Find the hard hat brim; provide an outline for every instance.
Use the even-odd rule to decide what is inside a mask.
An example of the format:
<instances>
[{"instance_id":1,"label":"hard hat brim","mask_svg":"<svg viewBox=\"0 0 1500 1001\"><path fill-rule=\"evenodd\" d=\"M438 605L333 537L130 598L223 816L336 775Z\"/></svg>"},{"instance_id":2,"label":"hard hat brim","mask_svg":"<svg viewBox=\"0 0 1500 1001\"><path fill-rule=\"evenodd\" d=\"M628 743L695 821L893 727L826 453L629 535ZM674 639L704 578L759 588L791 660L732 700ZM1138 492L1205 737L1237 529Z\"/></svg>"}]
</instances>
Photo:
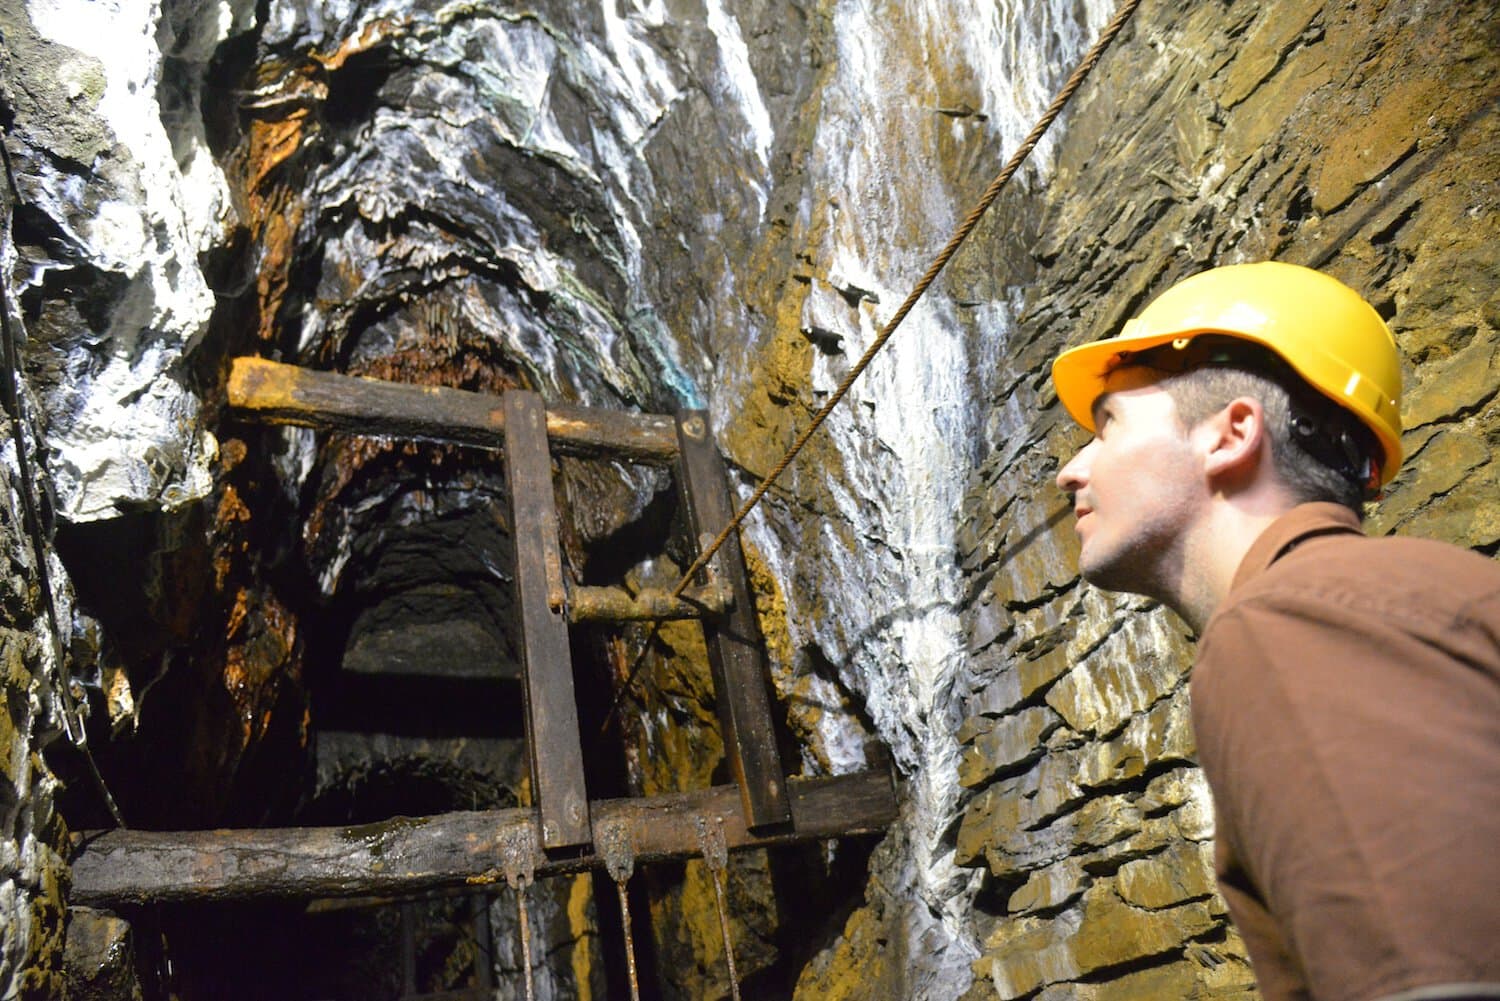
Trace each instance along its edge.
<instances>
[{"instance_id":1,"label":"hard hat brim","mask_svg":"<svg viewBox=\"0 0 1500 1001\"><path fill-rule=\"evenodd\" d=\"M1146 350L1192 334L1162 333L1141 337L1121 336L1077 346L1064 352L1055 359L1052 366L1052 377L1054 388L1065 409L1074 420L1091 433L1096 431L1093 415L1093 407L1097 400L1108 391L1107 378L1117 366L1120 354Z\"/></svg>"},{"instance_id":2,"label":"hard hat brim","mask_svg":"<svg viewBox=\"0 0 1500 1001\"><path fill-rule=\"evenodd\" d=\"M1191 338L1202 334L1221 333L1258 344L1282 358L1275 345L1245 333L1206 328L1199 330L1159 332L1133 337L1127 332L1117 337L1081 345L1065 351L1054 360L1052 368L1053 385L1061 403L1072 418L1091 433L1097 432L1092 410L1098 399L1108 391L1108 376L1118 366L1121 354L1144 351L1183 338ZM1376 436L1382 448L1381 485L1387 484L1395 475L1403 460L1403 445L1387 428L1388 418L1382 419L1366 401L1337 397L1323 391L1312 374L1293 367L1314 389L1356 414Z\"/></svg>"}]
</instances>

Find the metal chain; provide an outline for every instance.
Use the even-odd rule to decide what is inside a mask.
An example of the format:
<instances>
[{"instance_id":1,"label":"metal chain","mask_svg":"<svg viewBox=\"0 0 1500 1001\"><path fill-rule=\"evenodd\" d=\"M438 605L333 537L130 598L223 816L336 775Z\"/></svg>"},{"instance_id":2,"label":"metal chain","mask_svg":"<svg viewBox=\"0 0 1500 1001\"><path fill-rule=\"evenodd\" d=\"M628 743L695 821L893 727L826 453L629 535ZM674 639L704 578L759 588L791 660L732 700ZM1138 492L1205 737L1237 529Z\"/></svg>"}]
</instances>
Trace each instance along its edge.
<instances>
[{"instance_id":1,"label":"metal chain","mask_svg":"<svg viewBox=\"0 0 1500 1001\"><path fill-rule=\"evenodd\" d=\"M1136 9L1140 0L1125 0L1015 152L983 192L979 200L896 311L809 424L727 524L690 565L669 595L674 599L681 596L695 575L703 569L743 522L835 408L968 237L1107 50ZM600 728L601 737L606 731L645 662L653 640L660 630L659 622L649 632L638 657L617 690Z\"/></svg>"}]
</instances>

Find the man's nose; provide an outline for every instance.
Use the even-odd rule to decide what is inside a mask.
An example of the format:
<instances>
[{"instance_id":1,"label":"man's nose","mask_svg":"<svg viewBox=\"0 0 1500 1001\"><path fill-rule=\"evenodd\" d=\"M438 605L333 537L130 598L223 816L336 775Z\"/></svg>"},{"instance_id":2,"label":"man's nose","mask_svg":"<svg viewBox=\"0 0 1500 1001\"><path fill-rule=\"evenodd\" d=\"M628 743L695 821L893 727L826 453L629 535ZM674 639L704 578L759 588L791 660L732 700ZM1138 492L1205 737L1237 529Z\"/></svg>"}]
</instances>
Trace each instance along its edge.
<instances>
[{"instance_id":1,"label":"man's nose","mask_svg":"<svg viewBox=\"0 0 1500 1001\"><path fill-rule=\"evenodd\" d=\"M1062 468L1057 475L1056 482L1061 491L1071 494L1076 493L1086 485L1088 480L1088 457L1093 449L1094 443L1092 439L1087 445L1076 453Z\"/></svg>"}]
</instances>

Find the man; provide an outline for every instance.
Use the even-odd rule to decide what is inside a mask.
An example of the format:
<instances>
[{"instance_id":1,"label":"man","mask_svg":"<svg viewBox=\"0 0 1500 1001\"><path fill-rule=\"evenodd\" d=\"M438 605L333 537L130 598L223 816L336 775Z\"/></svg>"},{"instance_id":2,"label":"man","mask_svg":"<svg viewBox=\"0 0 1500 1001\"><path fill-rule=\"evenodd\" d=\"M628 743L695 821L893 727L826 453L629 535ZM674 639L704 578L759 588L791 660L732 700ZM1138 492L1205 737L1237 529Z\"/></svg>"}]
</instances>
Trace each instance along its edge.
<instances>
[{"instance_id":1,"label":"man","mask_svg":"<svg viewBox=\"0 0 1500 1001\"><path fill-rule=\"evenodd\" d=\"M1071 349L1054 361L1053 381L1066 410L1095 436L1056 477L1073 497L1083 577L1100 587L1152 596L1178 612L1201 637L1193 678L1193 715L1201 763L1216 798L1216 873L1268 1001L1298 998L1338 1001L1500 998L1500 564L1457 547L1418 539L1368 538L1360 531L1360 504L1394 476L1402 460L1399 417L1400 363L1394 340L1376 312L1353 291L1319 272L1287 264L1259 263L1214 269L1183 281L1159 297L1116 338Z\"/></svg>"}]
</instances>

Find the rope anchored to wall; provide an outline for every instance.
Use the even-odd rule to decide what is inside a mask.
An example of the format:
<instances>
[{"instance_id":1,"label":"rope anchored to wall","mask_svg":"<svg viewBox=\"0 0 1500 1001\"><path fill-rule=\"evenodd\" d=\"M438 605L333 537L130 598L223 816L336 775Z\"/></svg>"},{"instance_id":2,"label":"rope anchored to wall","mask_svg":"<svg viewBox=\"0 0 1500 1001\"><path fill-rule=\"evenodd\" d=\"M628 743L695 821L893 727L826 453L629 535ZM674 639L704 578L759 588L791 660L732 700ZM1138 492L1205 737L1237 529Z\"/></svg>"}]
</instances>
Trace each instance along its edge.
<instances>
[{"instance_id":1,"label":"rope anchored to wall","mask_svg":"<svg viewBox=\"0 0 1500 1001\"><path fill-rule=\"evenodd\" d=\"M739 527L843 399L853 385L960 248L1093 69L1137 8L1140 0L1125 0L1015 152L987 187L975 205L886 324L795 441L730 520L686 570L670 594L677 599ZM659 626L654 627L606 713L604 727L608 726L641 669Z\"/></svg>"}]
</instances>

